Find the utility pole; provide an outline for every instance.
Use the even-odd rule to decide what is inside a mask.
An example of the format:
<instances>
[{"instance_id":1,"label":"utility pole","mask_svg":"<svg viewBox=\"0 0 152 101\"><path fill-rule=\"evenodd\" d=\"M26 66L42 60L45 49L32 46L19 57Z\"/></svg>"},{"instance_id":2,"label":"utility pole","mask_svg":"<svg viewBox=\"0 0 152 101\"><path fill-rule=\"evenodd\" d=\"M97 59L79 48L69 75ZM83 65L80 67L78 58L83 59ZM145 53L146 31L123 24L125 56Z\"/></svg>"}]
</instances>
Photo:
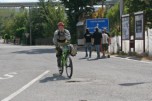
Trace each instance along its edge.
<instances>
[{"instance_id":1,"label":"utility pole","mask_svg":"<svg viewBox=\"0 0 152 101\"><path fill-rule=\"evenodd\" d=\"M120 0L120 20L122 15L123 15L123 11L124 7L123 7L124 5L124 1L122 0Z\"/></svg>"},{"instance_id":2,"label":"utility pole","mask_svg":"<svg viewBox=\"0 0 152 101\"><path fill-rule=\"evenodd\" d=\"M124 6L123 8L124 4L124 1L122 0L120 0L120 4L119 2L120 8L119 7L120 13L120 29L122 30L122 20L123 10ZM121 32L121 52L122 50L122 31Z\"/></svg>"},{"instance_id":3,"label":"utility pole","mask_svg":"<svg viewBox=\"0 0 152 101\"><path fill-rule=\"evenodd\" d=\"M30 45L32 45L32 32L31 29L32 31L31 26L32 28L31 19L31 7L29 5L29 20L30 26L29 24L30 30Z\"/></svg>"}]
</instances>

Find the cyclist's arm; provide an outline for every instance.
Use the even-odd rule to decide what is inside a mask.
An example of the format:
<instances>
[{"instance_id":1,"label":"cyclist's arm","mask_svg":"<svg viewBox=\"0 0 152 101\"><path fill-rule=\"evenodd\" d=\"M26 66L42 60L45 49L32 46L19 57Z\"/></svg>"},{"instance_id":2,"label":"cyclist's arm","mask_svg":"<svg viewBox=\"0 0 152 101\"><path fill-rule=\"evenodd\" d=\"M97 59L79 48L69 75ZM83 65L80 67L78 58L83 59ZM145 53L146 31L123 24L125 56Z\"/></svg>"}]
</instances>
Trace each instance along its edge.
<instances>
[{"instance_id":1,"label":"cyclist's arm","mask_svg":"<svg viewBox=\"0 0 152 101\"><path fill-rule=\"evenodd\" d=\"M107 35L108 44L110 45L111 43L111 37L110 39L109 35Z\"/></svg>"},{"instance_id":2,"label":"cyclist's arm","mask_svg":"<svg viewBox=\"0 0 152 101\"><path fill-rule=\"evenodd\" d=\"M65 32L65 37L67 41L70 41L71 37L70 32L67 30L65 30L66 34Z\"/></svg>"},{"instance_id":3,"label":"cyclist's arm","mask_svg":"<svg viewBox=\"0 0 152 101\"><path fill-rule=\"evenodd\" d=\"M53 42L56 46L57 44L57 36L58 32L57 29L54 33Z\"/></svg>"}]
</instances>

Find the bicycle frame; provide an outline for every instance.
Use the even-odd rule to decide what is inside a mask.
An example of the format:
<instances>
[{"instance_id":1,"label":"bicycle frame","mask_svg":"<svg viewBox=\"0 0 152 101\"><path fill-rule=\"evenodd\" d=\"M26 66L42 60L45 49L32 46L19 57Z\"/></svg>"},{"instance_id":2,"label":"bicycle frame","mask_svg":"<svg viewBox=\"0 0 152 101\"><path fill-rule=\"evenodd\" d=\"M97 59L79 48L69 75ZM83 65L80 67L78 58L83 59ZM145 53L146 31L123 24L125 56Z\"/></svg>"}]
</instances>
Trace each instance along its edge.
<instances>
[{"instance_id":1,"label":"bicycle frame","mask_svg":"<svg viewBox=\"0 0 152 101\"><path fill-rule=\"evenodd\" d=\"M59 70L60 75L62 75L64 68L65 68L67 76L69 77L67 78L71 78L73 73L73 68L72 59L71 59L69 51L70 51L68 45L65 45L60 47L62 51L61 59L61 63L62 67L61 65L61 70ZM69 72L69 70L70 70L70 71Z\"/></svg>"},{"instance_id":2,"label":"bicycle frame","mask_svg":"<svg viewBox=\"0 0 152 101\"><path fill-rule=\"evenodd\" d=\"M61 63L63 66L66 66L67 60L68 54L69 56L68 52L69 50L67 45L66 45L61 48L62 50Z\"/></svg>"}]
</instances>

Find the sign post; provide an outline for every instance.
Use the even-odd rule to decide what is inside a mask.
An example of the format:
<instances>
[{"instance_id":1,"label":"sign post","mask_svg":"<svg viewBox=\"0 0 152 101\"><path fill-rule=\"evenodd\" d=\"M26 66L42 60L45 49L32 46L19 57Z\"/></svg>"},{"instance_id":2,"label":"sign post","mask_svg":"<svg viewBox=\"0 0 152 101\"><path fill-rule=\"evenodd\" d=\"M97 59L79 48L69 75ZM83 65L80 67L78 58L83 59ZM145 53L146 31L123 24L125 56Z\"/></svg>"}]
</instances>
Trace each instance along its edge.
<instances>
[{"instance_id":1,"label":"sign post","mask_svg":"<svg viewBox=\"0 0 152 101\"><path fill-rule=\"evenodd\" d=\"M130 15L128 14L124 15L122 15L121 18L121 34L122 32L121 37L121 51L123 51L123 40L129 40L130 43ZM130 44L129 42L129 52L131 52L131 46L133 49L133 44L134 44L132 40Z\"/></svg>"},{"instance_id":2,"label":"sign post","mask_svg":"<svg viewBox=\"0 0 152 101\"><path fill-rule=\"evenodd\" d=\"M143 51L145 54L145 29L144 22L145 24L144 19L144 13L145 12L142 11L134 13L135 19L135 40L143 40Z\"/></svg>"}]
</instances>

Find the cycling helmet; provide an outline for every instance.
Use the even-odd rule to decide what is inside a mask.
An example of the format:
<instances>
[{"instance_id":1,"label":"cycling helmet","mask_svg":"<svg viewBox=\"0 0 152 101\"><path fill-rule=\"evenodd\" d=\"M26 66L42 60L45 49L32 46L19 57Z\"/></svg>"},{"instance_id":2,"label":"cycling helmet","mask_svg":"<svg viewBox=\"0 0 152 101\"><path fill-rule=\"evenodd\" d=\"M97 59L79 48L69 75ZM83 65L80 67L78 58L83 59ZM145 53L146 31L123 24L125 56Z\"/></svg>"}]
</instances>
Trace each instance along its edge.
<instances>
[{"instance_id":1,"label":"cycling helmet","mask_svg":"<svg viewBox=\"0 0 152 101\"><path fill-rule=\"evenodd\" d=\"M58 24L56 25L60 26L64 26L64 23L62 22L58 22Z\"/></svg>"}]
</instances>

